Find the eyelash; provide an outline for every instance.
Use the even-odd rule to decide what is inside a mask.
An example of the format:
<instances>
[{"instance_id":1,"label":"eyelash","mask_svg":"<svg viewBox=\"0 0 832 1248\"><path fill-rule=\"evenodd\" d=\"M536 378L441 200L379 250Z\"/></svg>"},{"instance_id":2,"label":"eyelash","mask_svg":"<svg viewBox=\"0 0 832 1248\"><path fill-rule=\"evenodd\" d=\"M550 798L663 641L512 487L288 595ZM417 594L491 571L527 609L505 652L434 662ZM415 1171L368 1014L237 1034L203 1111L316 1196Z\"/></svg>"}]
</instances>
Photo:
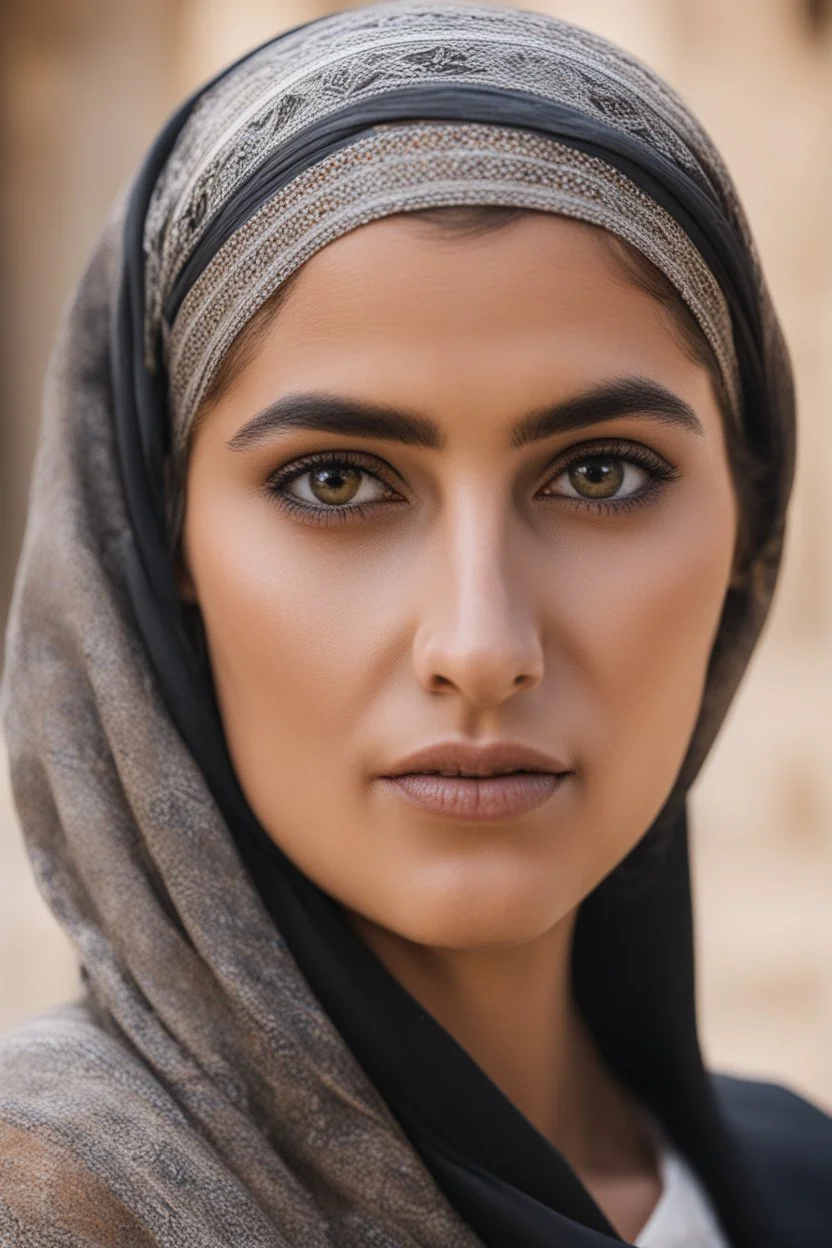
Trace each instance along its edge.
<instances>
[{"instance_id":1,"label":"eyelash","mask_svg":"<svg viewBox=\"0 0 832 1248\"><path fill-rule=\"evenodd\" d=\"M284 491L287 485L316 468L346 465L357 467L389 489L396 489L381 476L378 470L380 461L370 456L348 451L344 452L323 452L303 457L272 474L266 483L267 493L289 514L300 516L308 523L328 526L363 518L379 506L407 501L403 498L393 499L381 499L368 503L347 504L339 507L325 505L315 506L302 502Z\"/></svg>"},{"instance_id":2,"label":"eyelash","mask_svg":"<svg viewBox=\"0 0 832 1248\"><path fill-rule=\"evenodd\" d=\"M574 466L589 459L609 457L643 469L649 476L647 484L635 494L615 499L603 500L555 495L543 496L556 501L560 505L586 513L600 515L614 513L620 515L651 503L665 485L679 477L679 470L647 447L638 443L611 440L583 443L567 451L550 466L547 484L552 483Z\"/></svg>"},{"instance_id":3,"label":"eyelash","mask_svg":"<svg viewBox=\"0 0 832 1248\"><path fill-rule=\"evenodd\" d=\"M576 464L592 458L610 457L642 468L650 477L648 484L636 494L617 499L601 500L559 495L542 496L572 509L592 514L620 514L649 504L666 483L680 476L678 470L654 452L639 443L606 441L584 443L569 450L551 465L546 484L551 484ZM266 482L266 492L285 511L302 519L307 523L326 526L347 523L365 518L379 507L407 501L403 498L378 499L371 502L313 506L287 493L285 487L316 468L349 465L358 468L390 490L396 489L378 472L380 460L357 452L318 452L294 461L271 475Z\"/></svg>"}]
</instances>

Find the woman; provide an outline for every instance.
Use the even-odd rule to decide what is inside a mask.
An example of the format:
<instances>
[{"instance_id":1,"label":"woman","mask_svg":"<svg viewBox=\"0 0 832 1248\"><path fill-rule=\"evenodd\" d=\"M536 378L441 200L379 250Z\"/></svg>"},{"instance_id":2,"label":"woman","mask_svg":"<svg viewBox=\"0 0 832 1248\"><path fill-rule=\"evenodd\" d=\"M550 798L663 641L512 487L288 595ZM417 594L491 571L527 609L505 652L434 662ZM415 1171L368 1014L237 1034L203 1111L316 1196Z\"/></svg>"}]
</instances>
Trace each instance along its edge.
<instances>
[{"instance_id":1,"label":"woman","mask_svg":"<svg viewBox=\"0 0 832 1248\"><path fill-rule=\"evenodd\" d=\"M831 1122L787 1091L706 1073L697 1044L684 800L735 691L772 599L794 462L790 366L741 211L719 157L682 104L650 71L595 36L536 14L406 0L313 22L252 53L187 103L162 133L102 239L65 322L48 389L46 418L8 644L4 706L16 797L40 885L80 951L86 997L4 1039L0 1052L0 1239L27 1245L599 1245L623 1241L655 1248L821 1248L832 1236Z\"/></svg>"}]
</instances>

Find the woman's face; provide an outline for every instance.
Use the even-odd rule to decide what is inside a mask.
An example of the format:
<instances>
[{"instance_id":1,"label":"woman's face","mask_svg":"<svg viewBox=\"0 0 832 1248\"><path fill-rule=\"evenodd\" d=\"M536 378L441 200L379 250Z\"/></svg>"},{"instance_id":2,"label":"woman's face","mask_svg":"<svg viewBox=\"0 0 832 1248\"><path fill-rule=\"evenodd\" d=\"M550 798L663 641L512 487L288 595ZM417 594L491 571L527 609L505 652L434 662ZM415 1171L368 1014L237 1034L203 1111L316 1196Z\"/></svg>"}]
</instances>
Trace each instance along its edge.
<instances>
[{"instance_id":1,"label":"woman's face","mask_svg":"<svg viewBox=\"0 0 832 1248\"><path fill-rule=\"evenodd\" d=\"M235 381L196 429L189 466L184 541L186 591L201 607L229 751L246 796L265 829L304 872L357 915L416 943L456 949L522 942L540 936L571 911L638 841L668 797L690 738L732 565L737 515L719 414L707 373L687 355L667 314L652 297L626 283L594 230L552 215L530 214L488 235L463 236L402 215L348 233L312 258ZM537 752L517 755L476 750L499 743ZM447 752L408 764L408 754L445 745Z\"/></svg>"}]
</instances>

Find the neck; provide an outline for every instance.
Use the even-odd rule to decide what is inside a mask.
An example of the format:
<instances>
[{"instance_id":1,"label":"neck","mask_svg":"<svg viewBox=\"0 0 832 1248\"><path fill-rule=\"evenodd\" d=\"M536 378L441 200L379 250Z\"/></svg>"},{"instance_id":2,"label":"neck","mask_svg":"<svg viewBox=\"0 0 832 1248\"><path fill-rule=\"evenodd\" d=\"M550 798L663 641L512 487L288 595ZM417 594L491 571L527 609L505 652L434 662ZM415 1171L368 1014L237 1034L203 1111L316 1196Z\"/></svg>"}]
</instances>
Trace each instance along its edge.
<instances>
[{"instance_id":1,"label":"neck","mask_svg":"<svg viewBox=\"0 0 832 1248\"><path fill-rule=\"evenodd\" d=\"M415 944L352 913L351 920L361 937L395 978L444 1027L523 1114L563 1154L602 1206L607 1186L635 1176L655 1178L655 1159L643 1113L607 1068L575 1006L571 989L571 952L576 913L572 914L534 941L515 946L464 950L431 948Z\"/></svg>"}]
</instances>

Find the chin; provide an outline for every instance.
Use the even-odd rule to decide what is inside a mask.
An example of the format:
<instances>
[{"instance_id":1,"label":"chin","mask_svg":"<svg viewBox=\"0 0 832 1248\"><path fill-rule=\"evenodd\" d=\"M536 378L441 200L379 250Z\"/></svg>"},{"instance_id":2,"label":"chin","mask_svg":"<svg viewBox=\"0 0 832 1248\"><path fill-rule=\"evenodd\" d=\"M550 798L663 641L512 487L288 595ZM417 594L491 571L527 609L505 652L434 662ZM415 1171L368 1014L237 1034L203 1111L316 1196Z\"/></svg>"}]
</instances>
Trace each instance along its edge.
<instances>
[{"instance_id":1,"label":"chin","mask_svg":"<svg viewBox=\"0 0 832 1248\"><path fill-rule=\"evenodd\" d=\"M397 895L374 921L407 941L429 947L462 950L474 950L527 943L538 939L569 913L579 899L570 904L561 894L561 889L541 889L541 876L538 872L536 879L509 879L478 881L472 879L435 881L415 880L404 890L397 890Z\"/></svg>"}]
</instances>

